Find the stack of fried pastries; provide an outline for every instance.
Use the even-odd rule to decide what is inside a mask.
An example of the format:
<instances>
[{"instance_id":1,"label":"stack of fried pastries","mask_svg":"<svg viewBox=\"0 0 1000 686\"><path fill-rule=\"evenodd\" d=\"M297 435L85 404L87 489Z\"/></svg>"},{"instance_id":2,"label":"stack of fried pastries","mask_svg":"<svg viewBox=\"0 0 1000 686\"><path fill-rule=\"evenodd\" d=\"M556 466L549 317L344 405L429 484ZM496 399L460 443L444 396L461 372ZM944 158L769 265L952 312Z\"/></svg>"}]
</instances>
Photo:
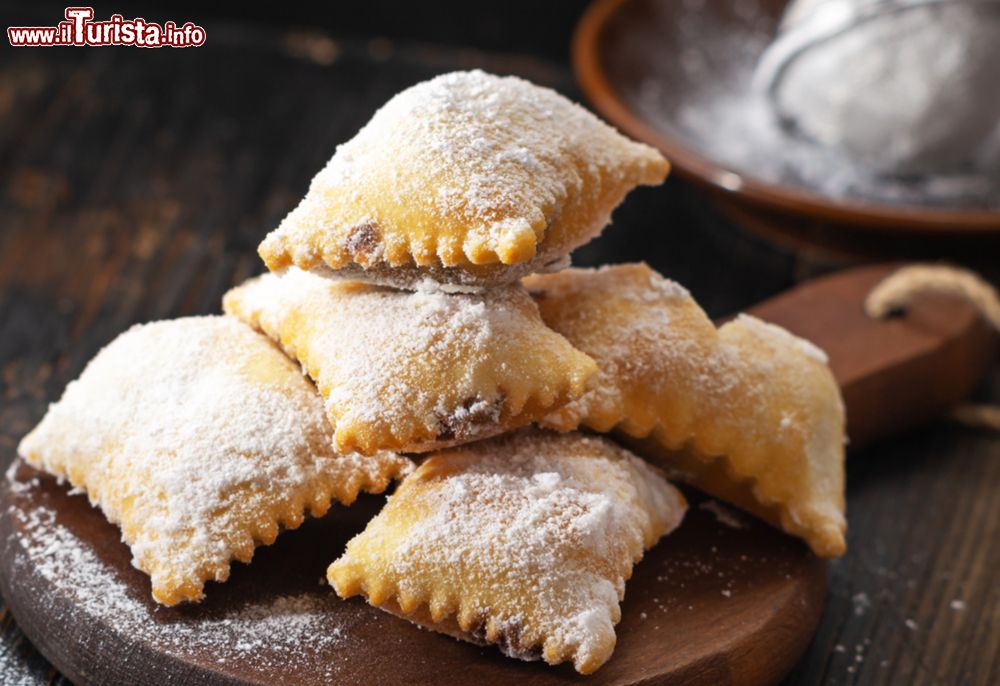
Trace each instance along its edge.
<instances>
[{"instance_id":1,"label":"stack of fried pastries","mask_svg":"<svg viewBox=\"0 0 1000 686\"><path fill-rule=\"evenodd\" d=\"M571 663L588 674L611 658L627 580L643 553L682 522L686 500L667 478L686 482L804 540L818 556L831 557L844 553L843 407L822 351L781 329L745 315L717 328L683 288L638 263L591 270L567 268L571 251L601 233L614 209L635 185L662 183L669 165L656 150L626 138L563 96L521 80L474 71L444 75L395 95L318 173L300 204L261 243L259 252L270 271L228 291L221 316L195 317L135 326L101 350L18 448L25 461L72 483L120 527L136 566L150 576L153 598L166 605L202 599L207 581L225 582L233 559L250 563L254 548L299 525L307 514L324 517L333 502L349 505L360 492L379 493L400 481L381 512L343 550L330 550L329 584L340 597L363 596L371 604L428 628L479 644L494 644L512 657Z\"/></svg>"}]
</instances>

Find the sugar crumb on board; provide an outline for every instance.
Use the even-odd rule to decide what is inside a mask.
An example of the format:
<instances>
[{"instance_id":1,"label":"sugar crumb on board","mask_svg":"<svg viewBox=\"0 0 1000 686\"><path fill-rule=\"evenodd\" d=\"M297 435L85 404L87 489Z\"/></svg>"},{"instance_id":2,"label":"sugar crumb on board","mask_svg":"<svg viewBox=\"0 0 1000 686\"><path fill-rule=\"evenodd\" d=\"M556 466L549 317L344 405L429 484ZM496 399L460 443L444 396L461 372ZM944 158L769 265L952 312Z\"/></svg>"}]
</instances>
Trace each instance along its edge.
<instances>
[{"instance_id":1,"label":"sugar crumb on board","mask_svg":"<svg viewBox=\"0 0 1000 686\"><path fill-rule=\"evenodd\" d=\"M330 593L312 593L265 597L224 612L162 620L159 608L152 610L116 576L116 572L101 560L89 545L56 521L56 511L43 506L27 510L12 506L8 511L19 521L21 533L11 533L9 550L23 556L36 573L52 585L54 592L48 597L39 598L38 602L56 602L67 597L80 612L98 619L131 642L139 641L156 646L165 652L199 658L207 654L218 664L239 664L262 670L277 668L289 660L301 660L312 654L338 647L345 641L345 632L328 610L338 600ZM328 663L320 667L330 679L336 674L336 664ZM5 657L0 654L0 676Z\"/></svg>"},{"instance_id":2,"label":"sugar crumb on board","mask_svg":"<svg viewBox=\"0 0 1000 686\"><path fill-rule=\"evenodd\" d=\"M852 601L854 613L857 616L863 616L871 606L871 602L868 595L864 592L860 592L852 595Z\"/></svg>"},{"instance_id":3,"label":"sugar crumb on board","mask_svg":"<svg viewBox=\"0 0 1000 686\"><path fill-rule=\"evenodd\" d=\"M19 642L5 641L0 647L0 682L6 686L36 686L40 683L39 679L28 671L29 667L26 658L17 655Z\"/></svg>"}]
</instances>

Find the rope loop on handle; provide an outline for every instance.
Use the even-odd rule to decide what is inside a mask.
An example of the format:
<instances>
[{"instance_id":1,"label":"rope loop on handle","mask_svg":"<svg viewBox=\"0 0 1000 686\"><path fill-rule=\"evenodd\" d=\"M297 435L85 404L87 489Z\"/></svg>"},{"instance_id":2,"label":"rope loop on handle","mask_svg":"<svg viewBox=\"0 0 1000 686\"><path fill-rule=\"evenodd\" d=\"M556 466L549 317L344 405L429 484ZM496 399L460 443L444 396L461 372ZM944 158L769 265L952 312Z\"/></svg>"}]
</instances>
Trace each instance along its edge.
<instances>
[{"instance_id":1,"label":"rope loop on handle","mask_svg":"<svg viewBox=\"0 0 1000 686\"><path fill-rule=\"evenodd\" d=\"M988 323L1000 333L1000 295L995 288L972 271L944 265L914 265L901 268L884 279L869 293L864 302L864 310L870 317L881 319L906 309L916 295L923 293L943 293L962 297L972 303ZM1000 431L1000 406L992 405L966 404L954 409L950 418L963 425Z\"/></svg>"},{"instance_id":2,"label":"rope loop on handle","mask_svg":"<svg viewBox=\"0 0 1000 686\"><path fill-rule=\"evenodd\" d=\"M906 308L915 296L922 293L943 293L963 297L973 304L981 315L1000 333L1000 295L997 290L975 273L968 270L942 265L913 265L901 268L880 282L867 296L864 303L865 312L871 317L881 319Z\"/></svg>"}]
</instances>

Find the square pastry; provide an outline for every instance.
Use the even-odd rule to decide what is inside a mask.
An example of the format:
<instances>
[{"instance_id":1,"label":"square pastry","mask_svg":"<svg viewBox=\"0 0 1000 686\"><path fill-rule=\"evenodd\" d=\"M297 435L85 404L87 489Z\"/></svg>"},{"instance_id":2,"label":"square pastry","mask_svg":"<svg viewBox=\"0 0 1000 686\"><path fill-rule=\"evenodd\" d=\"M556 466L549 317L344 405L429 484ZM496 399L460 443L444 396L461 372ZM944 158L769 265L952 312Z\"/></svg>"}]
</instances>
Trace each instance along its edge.
<instances>
[{"instance_id":1,"label":"square pastry","mask_svg":"<svg viewBox=\"0 0 1000 686\"><path fill-rule=\"evenodd\" d=\"M294 265L303 269L409 288L426 277L465 290L513 282L525 274L565 266L570 251L594 238L609 221L611 212L636 185L662 183L669 165L656 149L627 139L591 113L552 90L516 78L471 71L446 74L411 87L389 100L354 138L338 147L331 161L314 177L306 197L260 245L259 253L272 272Z\"/></svg>"},{"instance_id":2,"label":"square pastry","mask_svg":"<svg viewBox=\"0 0 1000 686\"><path fill-rule=\"evenodd\" d=\"M266 274L231 290L224 298L224 309L267 333L299 360L317 384L326 401L338 449L369 454L381 449L419 452L499 434L538 419L580 395L597 369L593 361L544 324L533 301L524 289L516 284L475 294L448 294L437 291L401 291L369 284L328 279L293 268L282 275Z\"/></svg>"},{"instance_id":3,"label":"square pastry","mask_svg":"<svg viewBox=\"0 0 1000 686\"><path fill-rule=\"evenodd\" d=\"M616 431L631 448L666 469L669 474L717 497L732 502L807 542L819 556L836 557L845 552L844 450L845 420L840 392L820 349L780 328L744 314L717 329L687 291L640 263L531 276L523 281L538 303L544 321L595 360L600 370L591 392L546 416L542 425L568 432L582 426L601 432Z\"/></svg>"},{"instance_id":4,"label":"square pastry","mask_svg":"<svg viewBox=\"0 0 1000 686\"><path fill-rule=\"evenodd\" d=\"M549 665L571 660L580 673L592 673L611 657L626 581L643 552L680 523L687 507L681 494L654 468L604 437L527 430L430 455L400 486L379 515L348 544L345 554L328 568L329 582L342 598L362 594L372 604L430 629L479 644L496 644L509 656L528 660L543 658Z\"/></svg>"},{"instance_id":5,"label":"square pastry","mask_svg":"<svg viewBox=\"0 0 1000 686\"><path fill-rule=\"evenodd\" d=\"M323 516L334 501L351 504L360 491L379 493L413 466L406 458L385 452L368 457L336 453L321 397L309 379L270 340L234 318L215 316L187 318L135 326L103 348L20 444L18 453L31 465L69 481L121 529L123 539L131 548L134 566L151 576L153 599L167 606L203 598L205 581L226 581L232 559L249 562L257 545L273 543L281 528L297 528L307 513Z\"/></svg>"}]
</instances>

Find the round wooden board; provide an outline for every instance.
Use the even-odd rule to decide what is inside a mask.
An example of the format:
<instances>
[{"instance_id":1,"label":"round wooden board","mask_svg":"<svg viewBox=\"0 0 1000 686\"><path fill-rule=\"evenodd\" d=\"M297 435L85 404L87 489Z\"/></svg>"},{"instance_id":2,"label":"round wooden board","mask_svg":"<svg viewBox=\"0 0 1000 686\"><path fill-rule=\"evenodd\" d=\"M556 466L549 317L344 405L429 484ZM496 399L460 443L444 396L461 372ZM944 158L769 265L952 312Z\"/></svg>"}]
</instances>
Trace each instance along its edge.
<instances>
[{"instance_id":1,"label":"round wooden board","mask_svg":"<svg viewBox=\"0 0 1000 686\"><path fill-rule=\"evenodd\" d=\"M130 554L118 531L81 495L71 495L65 487L18 461L0 486L0 589L24 632L48 659L79 686L94 684L407 684L454 683L543 685L582 682L589 684L765 684L777 681L790 669L807 646L821 614L826 585L825 564L795 540L740 514L741 529L723 524L693 496L686 522L645 556L628 584L614 657L592 677L580 677L568 665L554 667L504 658L497 650L470 645L419 628L357 600L341 601L321 581L326 567L381 506L383 497L363 496L350 508L334 508L328 516L280 536L275 546L259 549L251 566L236 564L227 584L211 584L201 605L169 609L156 606L150 599L148 577L130 566Z\"/></svg>"}]
</instances>

